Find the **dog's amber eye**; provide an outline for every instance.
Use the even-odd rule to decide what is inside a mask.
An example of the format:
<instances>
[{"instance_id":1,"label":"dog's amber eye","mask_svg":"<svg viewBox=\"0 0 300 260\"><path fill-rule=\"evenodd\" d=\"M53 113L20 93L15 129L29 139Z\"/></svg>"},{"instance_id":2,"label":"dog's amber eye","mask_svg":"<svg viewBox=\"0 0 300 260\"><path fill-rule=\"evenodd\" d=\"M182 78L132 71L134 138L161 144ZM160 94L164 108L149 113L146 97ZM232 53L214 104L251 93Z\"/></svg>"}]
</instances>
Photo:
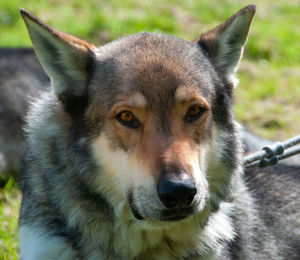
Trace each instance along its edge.
<instances>
[{"instance_id":1,"label":"dog's amber eye","mask_svg":"<svg viewBox=\"0 0 300 260\"><path fill-rule=\"evenodd\" d=\"M126 110L119 113L116 118L117 118L120 123L127 127L132 128L138 128L140 124L138 120L134 117L133 113L127 110Z\"/></svg>"},{"instance_id":2,"label":"dog's amber eye","mask_svg":"<svg viewBox=\"0 0 300 260\"><path fill-rule=\"evenodd\" d=\"M128 111L123 111L125 112L121 112L120 117L121 120L128 123L129 121L130 123L133 119L134 118L132 113Z\"/></svg>"},{"instance_id":3,"label":"dog's amber eye","mask_svg":"<svg viewBox=\"0 0 300 260\"><path fill-rule=\"evenodd\" d=\"M202 107L199 105L194 105L190 106L185 117L186 121L191 122L195 121L196 120L202 116L206 110L206 109Z\"/></svg>"}]
</instances>

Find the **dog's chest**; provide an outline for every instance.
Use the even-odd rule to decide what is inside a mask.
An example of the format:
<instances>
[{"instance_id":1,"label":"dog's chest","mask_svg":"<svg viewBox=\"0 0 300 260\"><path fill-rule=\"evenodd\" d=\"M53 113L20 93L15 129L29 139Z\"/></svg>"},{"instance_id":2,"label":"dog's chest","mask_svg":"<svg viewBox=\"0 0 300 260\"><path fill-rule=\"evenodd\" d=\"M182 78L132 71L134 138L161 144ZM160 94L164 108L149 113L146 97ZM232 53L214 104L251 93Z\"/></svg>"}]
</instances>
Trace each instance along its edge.
<instances>
[{"instance_id":1,"label":"dog's chest","mask_svg":"<svg viewBox=\"0 0 300 260\"><path fill-rule=\"evenodd\" d=\"M170 259L201 259L197 257L198 253L197 229L194 222L182 224L182 226L174 225L173 227L165 228L146 229L139 225L127 225L123 223L115 223L114 227L104 227L99 229L99 233L90 231L88 235L93 235L94 239L86 239L85 245L82 248L84 256L88 259L102 259L108 257L111 259L141 259L145 260L158 259L166 260ZM211 258L203 258L206 259L213 259Z\"/></svg>"},{"instance_id":2,"label":"dog's chest","mask_svg":"<svg viewBox=\"0 0 300 260\"><path fill-rule=\"evenodd\" d=\"M234 229L232 225L231 220L228 216L227 211L223 208L230 208L227 202L220 205L220 211L211 214L209 219L203 223L201 216L195 217L179 222L168 225L152 226L148 223L133 221L125 217L121 220L113 222L99 224L98 222L86 227L84 243L82 246L83 254L88 259L141 259L145 260L158 259L166 260L187 259L202 259L206 260L217 259L225 259L219 256L224 254L221 253L225 241L229 242L234 239ZM100 252L102 257L93 257L99 255Z\"/></svg>"}]
</instances>

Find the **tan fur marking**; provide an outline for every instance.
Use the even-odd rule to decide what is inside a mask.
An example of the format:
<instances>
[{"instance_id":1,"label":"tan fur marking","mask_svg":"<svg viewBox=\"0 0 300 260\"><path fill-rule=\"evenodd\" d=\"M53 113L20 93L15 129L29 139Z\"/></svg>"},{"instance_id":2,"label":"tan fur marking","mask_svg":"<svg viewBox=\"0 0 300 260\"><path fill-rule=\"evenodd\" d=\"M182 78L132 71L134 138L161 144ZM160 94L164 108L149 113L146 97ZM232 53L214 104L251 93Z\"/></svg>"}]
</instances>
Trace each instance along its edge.
<instances>
[{"instance_id":1,"label":"tan fur marking","mask_svg":"<svg viewBox=\"0 0 300 260\"><path fill-rule=\"evenodd\" d=\"M135 130L127 128L123 126L116 120L116 116L122 111L127 110L133 113L137 120L139 120L142 124L146 117L145 110L146 105L146 101L144 97L141 93L135 93L128 96L120 96L118 101L112 108L108 116L108 117L121 146L126 150L133 146L136 142L135 137Z\"/></svg>"},{"instance_id":2,"label":"tan fur marking","mask_svg":"<svg viewBox=\"0 0 300 260\"><path fill-rule=\"evenodd\" d=\"M109 114L109 119L115 136L119 145L129 152L135 164L139 164L146 172L151 173L154 178L158 179L160 174L163 169L173 169L175 166L175 171L180 169L186 171L192 178L194 173L193 167L197 165L199 149L195 136L199 139L204 129L209 116L209 111L210 107L206 100L198 92L194 87L189 89L181 87L176 91L176 95L177 102L171 111L170 117L166 118L168 122L170 132L164 132L159 126L160 119L152 112L145 109L146 102L144 97L139 93L129 96L119 97L119 101L114 105ZM136 118L140 121L141 125L140 129L131 129L122 125L114 118L123 110L128 110L132 112ZM190 105L195 103L201 105L207 110L203 116L194 124L185 123L184 118Z\"/></svg>"},{"instance_id":3,"label":"tan fur marking","mask_svg":"<svg viewBox=\"0 0 300 260\"><path fill-rule=\"evenodd\" d=\"M180 87L176 90L175 95L175 97L177 101L179 104L194 103L198 103L204 108L208 110L210 109L210 105L209 104L205 99L204 97L200 95L198 90L196 89L198 88L188 87L187 87L183 86L185 87Z\"/></svg>"},{"instance_id":4,"label":"tan fur marking","mask_svg":"<svg viewBox=\"0 0 300 260\"><path fill-rule=\"evenodd\" d=\"M118 111L120 112L122 110L122 106L124 109L125 107L129 108L138 109L142 109L146 107L147 103L145 98L141 93L135 92L137 93L130 94L129 96L125 95L123 95L118 98L118 102L115 103L111 110L112 111L111 114L117 113L115 112Z\"/></svg>"}]
</instances>

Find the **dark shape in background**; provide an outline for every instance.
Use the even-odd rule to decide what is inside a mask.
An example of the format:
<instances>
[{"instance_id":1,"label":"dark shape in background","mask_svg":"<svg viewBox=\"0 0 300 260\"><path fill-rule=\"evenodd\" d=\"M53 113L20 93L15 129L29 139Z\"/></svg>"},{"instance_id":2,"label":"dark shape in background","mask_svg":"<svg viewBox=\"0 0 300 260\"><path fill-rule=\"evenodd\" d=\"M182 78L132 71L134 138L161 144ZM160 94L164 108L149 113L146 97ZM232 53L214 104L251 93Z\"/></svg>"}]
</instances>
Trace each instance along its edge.
<instances>
[{"instance_id":1,"label":"dark shape in background","mask_svg":"<svg viewBox=\"0 0 300 260\"><path fill-rule=\"evenodd\" d=\"M31 48L9 49L0 48L0 181L4 182L9 176L17 177L22 150L22 145L24 137L23 129L24 117L31 99L38 96L41 91L46 89L49 84L49 79L43 70Z\"/></svg>"}]
</instances>

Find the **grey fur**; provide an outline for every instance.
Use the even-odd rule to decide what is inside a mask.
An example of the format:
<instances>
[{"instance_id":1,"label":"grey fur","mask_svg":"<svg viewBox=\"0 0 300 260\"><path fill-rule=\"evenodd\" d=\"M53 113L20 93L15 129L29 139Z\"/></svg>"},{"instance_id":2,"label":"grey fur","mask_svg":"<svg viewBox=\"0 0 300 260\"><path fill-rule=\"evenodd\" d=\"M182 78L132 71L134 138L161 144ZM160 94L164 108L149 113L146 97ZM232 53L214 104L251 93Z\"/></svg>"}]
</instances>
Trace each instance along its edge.
<instances>
[{"instance_id":1,"label":"grey fur","mask_svg":"<svg viewBox=\"0 0 300 260\"><path fill-rule=\"evenodd\" d=\"M253 194L262 195L263 187L270 187L269 179L260 177L261 173L251 173L252 178L245 179L242 169L242 149L241 132L232 113L232 74L242 52L236 52L236 47L243 48L255 9L252 5L243 9L223 25L231 28L235 21L242 21L240 26L234 26L236 33L228 35L232 44L236 34L234 57L229 57L225 68L224 58L230 53L219 53L218 49L208 50L206 41L211 39L211 33L194 44L168 35L143 33L123 38L102 47L87 52L75 46L70 52L76 56L70 59L69 47L64 45L69 38L60 41L61 34L39 21L26 11L21 11L35 45L43 45L37 48L43 64L53 79L52 89L34 102L27 118L27 147L23 165L21 182L23 197L20 220L21 257L41 259L160 259L298 259L299 231L299 203L291 203L293 212L284 216L270 193L268 213L264 214L264 207L259 204L261 197L253 198ZM193 144L199 148L205 147L205 152L197 154L202 161L197 168L198 175L194 176L198 190L188 216L184 220L172 221L161 220L166 209L158 200L155 187L156 178L137 184L139 176L132 180L135 170L127 167L129 161L117 161L108 167L110 156L120 160L132 152L126 142L121 144L110 126L108 114L121 95L142 94L154 123L152 141L156 142L162 136L172 144L174 138L169 116L176 104L175 92L182 87L187 91L193 87L211 106L204 129L200 130L201 118L188 128L192 133ZM178 165L175 160L170 164L161 157L157 167L160 175L164 171L173 171ZM274 213L275 219L288 218L287 225L282 228L270 220ZM75 67L80 70L80 82L69 81ZM46 241L53 241L52 245L36 246L37 238L42 238ZM276 186L276 181L290 183L283 177L272 180L272 184ZM83 61L83 65L72 64L79 56ZM224 33L223 28L213 31L217 36ZM135 209L145 220L135 219ZM168 149L157 142L161 153ZM99 142L104 135L108 145ZM56 62L52 56L58 54L60 59ZM107 150L107 156L102 149L97 152L97 146ZM299 186L298 178L292 185ZM259 192L249 191L257 187ZM26 233L31 239L26 242ZM286 238L293 242L290 246ZM127 187L124 193L121 187ZM294 228L294 232L286 233ZM63 86L57 85L63 81Z\"/></svg>"}]
</instances>

